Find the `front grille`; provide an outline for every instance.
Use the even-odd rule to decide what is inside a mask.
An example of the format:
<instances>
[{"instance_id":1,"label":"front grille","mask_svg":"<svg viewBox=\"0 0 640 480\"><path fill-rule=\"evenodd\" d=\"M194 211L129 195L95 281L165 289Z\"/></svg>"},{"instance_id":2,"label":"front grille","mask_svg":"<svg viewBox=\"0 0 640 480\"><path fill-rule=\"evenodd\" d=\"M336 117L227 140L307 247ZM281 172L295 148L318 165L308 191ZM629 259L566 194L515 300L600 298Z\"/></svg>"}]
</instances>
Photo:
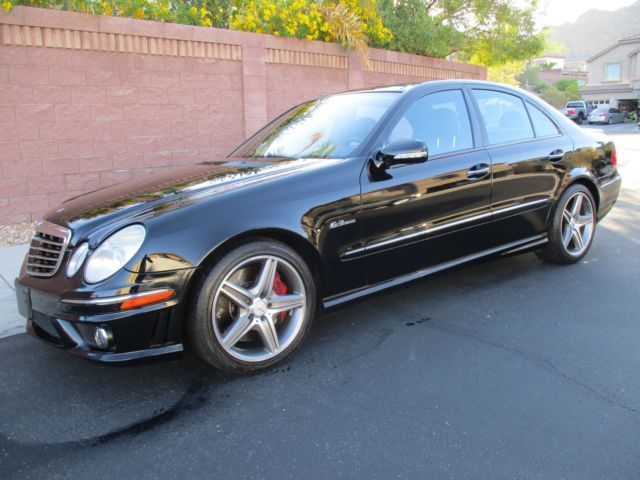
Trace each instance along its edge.
<instances>
[{"instance_id":1,"label":"front grille","mask_svg":"<svg viewBox=\"0 0 640 480\"><path fill-rule=\"evenodd\" d=\"M51 277L57 272L63 259L65 251L71 236L71 231L65 228L46 221L39 221L36 225L36 232L32 240L27 258L27 274L34 277Z\"/></svg>"}]
</instances>

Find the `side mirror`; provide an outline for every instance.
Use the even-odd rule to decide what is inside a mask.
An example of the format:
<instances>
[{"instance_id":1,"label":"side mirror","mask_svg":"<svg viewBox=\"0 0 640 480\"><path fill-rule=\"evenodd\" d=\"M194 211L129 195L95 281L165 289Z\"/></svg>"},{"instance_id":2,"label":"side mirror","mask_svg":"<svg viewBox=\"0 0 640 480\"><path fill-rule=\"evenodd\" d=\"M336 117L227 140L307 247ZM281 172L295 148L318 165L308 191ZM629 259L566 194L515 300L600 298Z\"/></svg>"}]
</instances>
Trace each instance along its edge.
<instances>
[{"instance_id":1,"label":"side mirror","mask_svg":"<svg viewBox=\"0 0 640 480\"><path fill-rule=\"evenodd\" d=\"M382 148L376 155L374 162L378 168L387 168L395 165L424 163L428 158L428 150L426 144L421 141L410 139L395 141Z\"/></svg>"}]
</instances>

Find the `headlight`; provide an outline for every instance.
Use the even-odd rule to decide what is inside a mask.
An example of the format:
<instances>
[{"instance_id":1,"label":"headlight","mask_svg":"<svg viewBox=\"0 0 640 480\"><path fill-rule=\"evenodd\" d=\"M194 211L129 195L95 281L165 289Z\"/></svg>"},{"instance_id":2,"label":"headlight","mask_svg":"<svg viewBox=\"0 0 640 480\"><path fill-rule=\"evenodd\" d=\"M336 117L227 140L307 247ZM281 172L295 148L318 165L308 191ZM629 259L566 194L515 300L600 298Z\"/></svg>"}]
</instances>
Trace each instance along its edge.
<instances>
[{"instance_id":1,"label":"headlight","mask_svg":"<svg viewBox=\"0 0 640 480\"><path fill-rule=\"evenodd\" d=\"M66 272L66 276L70 278L74 276L80 268L85 260L87 256L89 250L89 246L87 242L83 242L76 248L69 261L67 267Z\"/></svg>"},{"instance_id":2,"label":"headlight","mask_svg":"<svg viewBox=\"0 0 640 480\"><path fill-rule=\"evenodd\" d=\"M102 242L89 258L84 274L84 278L87 283L97 283L109 277L114 274L119 270L134 256L141 246L144 240L146 233L145 228L141 225L132 225L118 231Z\"/></svg>"}]
</instances>

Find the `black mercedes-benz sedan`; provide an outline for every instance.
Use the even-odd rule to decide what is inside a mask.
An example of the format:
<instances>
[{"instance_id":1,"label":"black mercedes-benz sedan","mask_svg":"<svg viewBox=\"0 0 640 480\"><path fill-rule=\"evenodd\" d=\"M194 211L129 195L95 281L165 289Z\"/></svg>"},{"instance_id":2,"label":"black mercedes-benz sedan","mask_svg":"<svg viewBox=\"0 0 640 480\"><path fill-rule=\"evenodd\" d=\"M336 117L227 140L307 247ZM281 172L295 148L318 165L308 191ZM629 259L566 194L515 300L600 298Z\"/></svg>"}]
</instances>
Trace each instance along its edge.
<instances>
[{"instance_id":1,"label":"black mercedes-benz sedan","mask_svg":"<svg viewBox=\"0 0 640 480\"><path fill-rule=\"evenodd\" d=\"M498 83L468 81L438 81L336 94L305 103L284 113L238 147L229 157L115 185L68 200L40 220L16 285L19 306L30 334L86 358L110 363L180 352L185 346L215 367L232 372L257 372L279 363L297 348L320 310L487 256L533 251L546 261L571 264L585 256L593 241L597 223L612 209L620 189L615 146L605 139L594 138L533 95Z\"/></svg>"}]
</instances>

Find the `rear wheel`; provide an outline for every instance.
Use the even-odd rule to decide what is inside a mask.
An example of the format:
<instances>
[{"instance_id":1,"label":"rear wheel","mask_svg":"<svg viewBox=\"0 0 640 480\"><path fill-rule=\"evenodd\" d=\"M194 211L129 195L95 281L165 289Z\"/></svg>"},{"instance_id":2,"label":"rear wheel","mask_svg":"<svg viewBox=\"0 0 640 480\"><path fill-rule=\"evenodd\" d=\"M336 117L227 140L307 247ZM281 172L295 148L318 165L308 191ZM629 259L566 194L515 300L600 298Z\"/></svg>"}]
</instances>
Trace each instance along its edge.
<instances>
[{"instance_id":1,"label":"rear wheel","mask_svg":"<svg viewBox=\"0 0 640 480\"><path fill-rule=\"evenodd\" d=\"M187 325L187 337L196 354L212 365L222 370L234 373L254 373L270 368L288 357L300 343L308 331L316 311L316 288L312 274L303 259L294 251L282 243L268 240L261 240L242 245L225 255L197 284L195 290L195 305Z\"/></svg>"},{"instance_id":2,"label":"rear wheel","mask_svg":"<svg viewBox=\"0 0 640 480\"><path fill-rule=\"evenodd\" d=\"M580 125L583 123L584 118L582 114L579 114L576 120L576 122L579 126Z\"/></svg>"},{"instance_id":3,"label":"rear wheel","mask_svg":"<svg viewBox=\"0 0 640 480\"><path fill-rule=\"evenodd\" d=\"M611 125L615 122L613 122L613 118L611 117L609 117L608 122L609 125Z\"/></svg>"},{"instance_id":4,"label":"rear wheel","mask_svg":"<svg viewBox=\"0 0 640 480\"><path fill-rule=\"evenodd\" d=\"M595 202L591 193L588 188L580 184L574 184L565 191L558 202L548 234L549 242L545 248L537 252L538 256L546 261L557 263L569 264L577 262L585 256L593 241L596 225L596 211Z\"/></svg>"}]
</instances>

